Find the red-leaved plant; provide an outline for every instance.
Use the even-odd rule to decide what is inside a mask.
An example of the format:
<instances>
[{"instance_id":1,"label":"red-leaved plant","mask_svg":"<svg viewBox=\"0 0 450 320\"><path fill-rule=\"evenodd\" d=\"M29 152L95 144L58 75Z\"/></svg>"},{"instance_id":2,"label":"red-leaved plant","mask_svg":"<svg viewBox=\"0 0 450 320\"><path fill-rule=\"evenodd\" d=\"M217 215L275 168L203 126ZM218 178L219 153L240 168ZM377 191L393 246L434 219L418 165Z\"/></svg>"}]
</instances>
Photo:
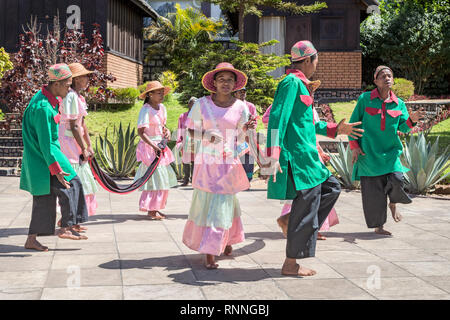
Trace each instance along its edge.
<instances>
[{"instance_id":1,"label":"red-leaved plant","mask_svg":"<svg viewBox=\"0 0 450 320\"><path fill-rule=\"evenodd\" d=\"M54 16L53 31L47 30L45 37L41 32L41 26L37 24L37 18L32 18L23 34L19 36L18 52L12 55L13 69L7 72L4 76L0 90L0 106L6 107L9 112L18 114L17 116L7 118L3 125L3 129L9 130L11 120L15 120L17 124L21 123L23 113L31 99L47 81L47 71L50 66L57 63L68 63L79 62L90 70L95 71L90 77L89 85L99 87L95 95L90 97L91 101L102 102L114 96L113 92L107 88L107 81L116 81L115 77L102 71L104 54L103 41L98 23L94 25L91 41L86 37L82 25L80 30L67 29L61 30L59 22L59 16Z\"/></svg>"}]
</instances>

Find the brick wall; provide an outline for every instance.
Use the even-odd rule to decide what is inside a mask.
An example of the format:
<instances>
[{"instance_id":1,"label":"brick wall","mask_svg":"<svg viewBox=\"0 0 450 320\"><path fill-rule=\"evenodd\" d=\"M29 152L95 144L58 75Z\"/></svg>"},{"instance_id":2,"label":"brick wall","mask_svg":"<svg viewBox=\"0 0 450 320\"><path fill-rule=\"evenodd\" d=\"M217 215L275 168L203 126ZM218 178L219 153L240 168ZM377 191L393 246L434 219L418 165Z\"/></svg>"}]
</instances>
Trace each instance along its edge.
<instances>
[{"instance_id":1,"label":"brick wall","mask_svg":"<svg viewBox=\"0 0 450 320\"><path fill-rule=\"evenodd\" d=\"M313 81L317 79L321 80L321 89L338 89L342 88L351 89L360 89L362 80L361 77L362 54L359 52L319 52L319 60L316 72L313 77Z\"/></svg>"},{"instance_id":2,"label":"brick wall","mask_svg":"<svg viewBox=\"0 0 450 320\"><path fill-rule=\"evenodd\" d=\"M105 60L104 65L108 74L111 73L116 77L116 81L112 82L108 82L108 86L113 88L132 87L136 87L143 83L143 68L142 64L137 63L108 52L104 57Z\"/></svg>"}]
</instances>

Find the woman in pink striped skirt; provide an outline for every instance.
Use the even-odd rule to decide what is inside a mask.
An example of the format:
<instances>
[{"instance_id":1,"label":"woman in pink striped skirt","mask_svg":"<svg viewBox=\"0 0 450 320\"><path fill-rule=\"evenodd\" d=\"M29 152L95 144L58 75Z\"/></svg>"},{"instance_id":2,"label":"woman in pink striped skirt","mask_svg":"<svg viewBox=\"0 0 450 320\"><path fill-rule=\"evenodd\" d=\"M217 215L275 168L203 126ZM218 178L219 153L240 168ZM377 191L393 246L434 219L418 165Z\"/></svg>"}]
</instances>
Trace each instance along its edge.
<instances>
[{"instance_id":1,"label":"woman in pink striped skirt","mask_svg":"<svg viewBox=\"0 0 450 320\"><path fill-rule=\"evenodd\" d=\"M135 176L135 180L141 178L145 173L155 158L158 152L162 152L157 144L164 139L170 139L170 132L165 126L167 119L167 112L165 107L162 103L170 88L164 87L157 81L149 82L145 91L141 94L140 98L145 100L144 104L139 114L138 123L138 133L141 139L136 149L137 161L141 162ZM176 175L170 164L175 161L174 155L169 148L166 148L158 166L148 182L141 187L142 194L139 201L139 207L140 211L145 211L152 220L160 220L165 219L166 215L159 211L165 208L170 187L177 186L177 180Z\"/></svg>"}]
</instances>

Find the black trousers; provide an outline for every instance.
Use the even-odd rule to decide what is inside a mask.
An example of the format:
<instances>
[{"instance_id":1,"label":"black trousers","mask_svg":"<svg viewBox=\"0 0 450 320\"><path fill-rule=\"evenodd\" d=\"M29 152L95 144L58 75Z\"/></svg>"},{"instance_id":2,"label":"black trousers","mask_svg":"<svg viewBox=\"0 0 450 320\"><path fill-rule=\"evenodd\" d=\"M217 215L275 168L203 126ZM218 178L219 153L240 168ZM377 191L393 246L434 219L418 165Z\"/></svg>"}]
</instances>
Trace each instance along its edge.
<instances>
[{"instance_id":1,"label":"black trousers","mask_svg":"<svg viewBox=\"0 0 450 320\"><path fill-rule=\"evenodd\" d=\"M48 235L52 235L55 233L56 211L56 202L58 198L61 209L61 227L67 227L84 222L88 221L88 212L81 181L78 176L74 177L70 182L71 188L67 189L63 186L55 176L51 176L50 181L50 194L41 196L33 196L33 200L32 215L29 230L29 234Z\"/></svg>"},{"instance_id":2,"label":"black trousers","mask_svg":"<svg viewBox=\"0 0 450 320\"><path fill-rule=\"evenodd\" d=\"M252 156L248 153L245 153L240 159L240 160L245 171L248 179L250 181L252 180L254 168L254 157Z\"/></svg>"},{"instance_id":3,"label":"black trousers","mask_svg":"<svg viewBox=\"0 0 450 320\"><path fill-rule=\"evenodd\" d=\"M389 196L390 203L400 203L407 204L413 202L403 189L404 183L403 172L394 172L384 175L371 177L365 176L360 177L363 208L366 223L369 228L374 228L381 227L386 223L387 217L387 199Z\"/></svg>"},{"instance_id":4,"label":"black trousers","mask_svg":"<svg viewBox=\"0 0 450 320\"><path fill-rule=\"evenodd\" d=\"M321 184L313 188L301 190L297 190L297 196L293 201L288 224L286 254L287 258L300 259L315 256L316 241L318 231L324 222L339 197L341 190L340 184L334 176L331 176ZM290 166L287 172L295 186Z\"/></svg>"},{"instance_id":5,"label":"black trousers","mask_svg":"<svg viewBox=\"0 0 450 320\"><path fill-rule=\"evenodd\" d=\"M193 162L186 164L187 163L183 163L183 182L187 183L191 180L192 180L193 171L194 167L194 162Z\"/></svg>"}]
</instances>

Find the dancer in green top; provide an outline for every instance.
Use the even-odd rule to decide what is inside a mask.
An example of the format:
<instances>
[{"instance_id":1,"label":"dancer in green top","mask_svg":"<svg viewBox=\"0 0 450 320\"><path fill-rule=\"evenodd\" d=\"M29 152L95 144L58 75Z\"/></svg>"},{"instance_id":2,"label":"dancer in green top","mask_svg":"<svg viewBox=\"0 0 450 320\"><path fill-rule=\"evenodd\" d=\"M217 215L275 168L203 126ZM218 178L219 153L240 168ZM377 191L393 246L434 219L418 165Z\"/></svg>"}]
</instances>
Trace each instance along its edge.
<instances>
[{"instance_id":1,"label":"dancer in green top","mask_svg":"<svg viewBox=\"0 0 450 320\"><path fill-rule=\"evenodd\" d=\"M388 66L378 66L374 74L374 83L378 87L370 92L364 92L359 98L350 120L363 122L360 127L364 129L364 136L357 139L350 136L350 148L352 149L354 166L353 171L353 180L360 180L364 213L368 228L375 228L376 233L384 235L391 235L391 233L383 228L387 218L387 195L390 200L389 207L395 222L401 221L401 216L396 209L396 203L402 203L407 204L412 202L403 189L403 173L410 170L402 166L400 159L403 149L400 139L397 132L407 133L426 113L422 110L412 112L407 110L405 103L392 92L391 88L393 84L393 72Z\"/></svg>"},{"instance_id":2,"label":"dancer in green top","mask_svg":"<svg viewBox=\"0 0 450 320\"><path fill-rule=\"evenodd\" d=\"M310 41L300 41L293 46L291 53L294 69L287 70L287 75L278 86L271 109L268 126L267 154L271 159L271 168L268 174L274 175L268 185L268 199L294 199L287 224L287 235L286 258L282 270L282 275L293 275L308 276L315 275L315 271L298 265L295 260L314 256L317 236L318 231L334 205L340 193L340 184L319 159L319 155L316 145L316 133L335 137L337 133L349 135L358 138L364 130L355 128L359 123L350 124L344 123L345 119L338 124L320 121L314 122L312 107L313 99L308 88L310 84L309 80L315 72L318 61L317 51Z\"/></svg>"}]
</instances>

